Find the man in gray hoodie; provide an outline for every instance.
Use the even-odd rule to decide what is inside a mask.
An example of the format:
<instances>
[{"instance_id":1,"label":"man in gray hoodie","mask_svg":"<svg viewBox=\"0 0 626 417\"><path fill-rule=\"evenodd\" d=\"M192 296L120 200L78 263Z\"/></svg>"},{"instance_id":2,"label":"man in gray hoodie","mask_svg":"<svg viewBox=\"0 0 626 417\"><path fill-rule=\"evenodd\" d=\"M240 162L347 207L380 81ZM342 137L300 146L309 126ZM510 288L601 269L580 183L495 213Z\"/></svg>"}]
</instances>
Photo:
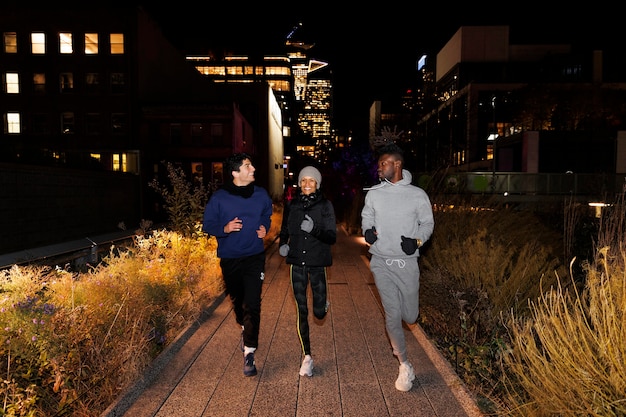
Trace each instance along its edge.
<instances>
[{"instance_id":1,"label":"man in gray hoodie","mask_svg":"<svg viewBox=\"0 0 626 417\"><path fill-rule=\"evenodd\" d=\"M424 190L411 184L412 176L408 170L404 169L403 149L392 143L383 146L377 152L379 156L377 173L381 182L377 185L366 189L365 203L361 213L362 221L361 227L371 255L370 268L384 308L386 329L393 351L399 362L399 374L394 386L401 391L409 391L412 387L415 376L413 367L407 357L405 338L402 321L411 324L416 322L419 311L419 283L420 275L418 260L420 247L431 237L434 229L434 220L431 203L428 196Z\"/></svg>"}]
</instances>

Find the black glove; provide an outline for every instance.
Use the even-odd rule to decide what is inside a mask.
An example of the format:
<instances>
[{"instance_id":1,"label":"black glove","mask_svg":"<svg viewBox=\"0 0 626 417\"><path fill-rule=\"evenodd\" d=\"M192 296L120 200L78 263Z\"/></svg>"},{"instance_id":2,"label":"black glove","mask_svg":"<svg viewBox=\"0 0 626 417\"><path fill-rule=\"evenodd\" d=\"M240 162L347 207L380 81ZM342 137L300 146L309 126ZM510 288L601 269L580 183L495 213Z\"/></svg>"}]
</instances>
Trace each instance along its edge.
<instances>
[{"instance_id":1,"label":"black glove","mask_svg":"<svg viewBox=\"0 0 626 417\"><path fill-rule=\"evenodd\" d=\"M407 255L411 255L415 253L418 248L417 240L413 238L408 238L404 236L401 236L402 241L401 245L402 249Z\"/></svg>"},{"instance_id":2,"label":"black glove","mask_svg":"<svg viewBox=\"0 0 626 417\"><path fill-rule=\"evenodd\" d=\"M365 231L365 239L368 244L373 244L377 239L376 230L374 226L372 228Z\"/></svg>"}]
</instances>

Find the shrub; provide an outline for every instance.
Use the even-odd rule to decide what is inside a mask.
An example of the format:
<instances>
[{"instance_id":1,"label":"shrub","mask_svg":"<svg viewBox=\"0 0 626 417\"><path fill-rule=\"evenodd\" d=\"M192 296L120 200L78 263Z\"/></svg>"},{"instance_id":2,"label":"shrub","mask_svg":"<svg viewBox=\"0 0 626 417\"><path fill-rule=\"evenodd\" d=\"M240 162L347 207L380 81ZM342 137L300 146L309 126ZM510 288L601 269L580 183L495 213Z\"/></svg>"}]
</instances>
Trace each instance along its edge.
<instances>
[{"instance_id":1,"label":"shrub","mask_svg":"<svg viewBox=\"0 0 626 417\"><path fill-rule=\"evenodd\" d=\"M171 162L161 162L166 166L169 185L163 185L156 179L150 182L149 186L159 193L164 202L164 208L168 216L169 224L169 229L180 233L185 236L191 236L195 233L196 225L202 221L203 212L209 197L216 187L215 183L206 186L189 182L182 168L174 166Z\"/></svg>"},{"instance_id":2,"label":"shrub","mask_svg":"<svg viewBox=\"0 0 626 417\"><path fill-rule=\"evenodd\" d=\"M2 272L0 287L0 356L4 359L0 366L3 377L0 393L2 400L1 415L95 415L106 408L126 385L136 380L157 354L187 326L197 319L209 302L224 290L215 249L215 239L200 235L190 238L174 232L157 230L150 236L138 236L135 245L128 248L112 248L110 255L89 272L77 274L57 268L43 267L13 267Z\"/></svg>"}]
</instances>

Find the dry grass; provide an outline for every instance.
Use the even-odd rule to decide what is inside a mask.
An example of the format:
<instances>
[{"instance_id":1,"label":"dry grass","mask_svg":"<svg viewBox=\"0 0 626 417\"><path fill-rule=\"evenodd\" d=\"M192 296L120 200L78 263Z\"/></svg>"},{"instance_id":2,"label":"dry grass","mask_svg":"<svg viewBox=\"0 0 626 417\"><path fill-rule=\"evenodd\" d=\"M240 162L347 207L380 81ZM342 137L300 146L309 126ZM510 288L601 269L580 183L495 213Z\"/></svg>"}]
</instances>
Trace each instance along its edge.
<instances>
[{"instance_id":1,"label":"dry grass","mask_svg":"<svg viewBox=\"0 0 626 417\"><path fill-rule=\"evenodd\" d=\"M572 204L564 204L562 229L545 224L545 218L529 211L519 211L506 207L461 208L449 204L435 207L436 228L431 244L422 256L421 324L473 392L485 415L539 416L626 416L626 258L626 211L622 200L603 210L600 220L585 217L584 207ZM574 255L581 247L586 257L577 260ZM597 235L586 233L595 230Z\"/></svg>"},{"instance_id":2,"label":"dry grass","mask_svg":"<svg viewBox=\"0 0 626 417\"><path fill-rule=\"evenodd\" d=\"M560 257L563 253L563 233L538 214L531 211L496 205L476 207L446 203L445 205L435 204L435 232L421 258L422 270L420 298L420 323L468 386L472 389L483 412L488 415L495 415L507 409L505 401L506 389L502 379L506 370L502 363L503 357L511 347L512 342L503 317L512 315L523 319L533 314L528 302L542 296L546 289L558 284L560 276L566 276L569 271Z\"/></svg>"},{"instance_id":3,"label":"dry grass","mask_svg":"<svg viewBox=\"0 0 626 417\"><path fill-rule=\"evenodd\" d=\"M222 294L224 288L216 252L216 239L201 233L197 224L193 236L166 230L157 230L136 236L133 245L123 248L112 247L108 256L99 264L86 272L78 273L59 268L27 266L0 271L0 371L2 378L0 385L0 416L44 416L52 415L97 416L109 406L124 388L133 383L161 351L187 327L197 320L212 300ZM279 235L283 209L278 205L274 207L271 227L265 239L266 247Z\"/></svg>"},{"instance_id":4,"label":"dry grass","mask_svg":"<svg viewBox=\"0 0 626 417\"><path fill-rule=\"evenodd\" d=\"M508 415L523 416L626 416L626 258L624 225L625 203L621 200L602 214L594 260L585 263L586 280L580 291L575 284L564 288L560 281L554 286L549 287L539 298L530 301L531 317L510 317L511 349L504 359L506 368L505 382L507 386L506 409Z\"/></svg>"},{"instance_id":5,"label":"dry grass","mask_svg":"<svg viewBox=\"0 0 626 417\"><path fill-rule=\"evenodd\" d=\"M422 260L424 267L448 275L458 289L474 289L489 299L495 318L500 312L512 310L519 311L527 308L527 299L539 296L541 289L539 283L541 279L554 281L552 272L562 264L557 253L559 235L541 223L533 213L501 207L496 209L476 209L461 207L448 207L435 211L436 231L432 239L431 244Z\"/></svg>"},{"instance_id":6,"label":"dry grass","mask_svg":"<svg viewBox=\"0 0 626 417\"><path fill-rule=\"evenodd\" d=\"M607 256L609 250L606 246L600 250L597 266L588 268L586 288L581 294L574 290L574 285L569 292L560 285L552 288L535 301L531 302L532 315L530 319L513 318L511 323L512 349L504 360L509 369L507 404L511 415L530 416L626 416L626 283L626 254L623 250L620 257L612 258Z\"/></svg>"},{"instance_id":7,"label":"dry grass","mask_svg":"<svg viewBox=\"0 0 626 417\"><path fill-rule=\"evenodd\" d=\"M0 387L0 397L3 403L0 415L97 415L109 405L122 388L134 381L161 350L187 326L197 319L208 302L223 291L218 261L215 255L216 239L203 237L186 238L176 233L162 230L153 232L150 236L137 236L135 245L130 248L113 248L105 261L86 273L77 274L57 268L15 267L2 272L0 309L1 313L0 348L3 360L0 366L4 381Z\"/></svg>"}]
</instances>

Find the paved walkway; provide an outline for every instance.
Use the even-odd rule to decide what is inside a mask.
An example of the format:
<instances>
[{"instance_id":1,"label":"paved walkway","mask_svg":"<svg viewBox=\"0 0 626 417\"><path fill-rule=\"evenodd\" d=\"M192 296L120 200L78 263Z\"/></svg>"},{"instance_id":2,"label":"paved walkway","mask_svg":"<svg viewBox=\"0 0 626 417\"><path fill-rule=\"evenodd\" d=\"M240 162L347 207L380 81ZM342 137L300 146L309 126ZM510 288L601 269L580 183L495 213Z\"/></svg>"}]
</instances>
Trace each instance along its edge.
<instances>
[{"instance_id":1,"label":"paved walkway","mask_svg":"<svg viewBox=\"0 0 626 417\"><path fill-rule=\"evenodd\" d=\"M240 328L236 324L229 300L223 296L218 299L204 317L185 332L160 356L142 378L103 413L101 417L167 417L210 416L215 417L262 416L362 416L478 417L482 415L462 383L417 325L406 327L408 354L417 375L411 392L399 392L393 387L399 368L385 334L383 314L374 282L369 270L364 241L361 237L349 236L340 226L337 244L333 246L334 265L329 269L329 313L323 321L311 321L311 341L315 366L313 377L300 377L298 373L301 359L300 347L296 331L296 311L290 286L288 268L274 244L268 248L266 275L263 292L260 338L256 356L258 376L245 378L242 373L243 356L239 349Z\"/></svg>"}]
</instances>

